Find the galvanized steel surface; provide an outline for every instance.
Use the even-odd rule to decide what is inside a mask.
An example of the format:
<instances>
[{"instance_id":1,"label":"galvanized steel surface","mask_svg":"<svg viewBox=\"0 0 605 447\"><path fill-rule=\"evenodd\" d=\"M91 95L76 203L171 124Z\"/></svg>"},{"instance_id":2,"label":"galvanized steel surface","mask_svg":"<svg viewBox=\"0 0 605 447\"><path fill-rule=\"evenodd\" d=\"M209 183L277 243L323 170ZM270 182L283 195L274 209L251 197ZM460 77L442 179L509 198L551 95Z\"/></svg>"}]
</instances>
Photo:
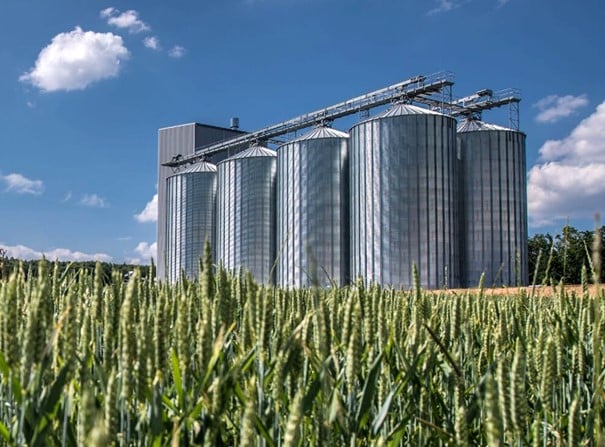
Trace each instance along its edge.
<instances>
[{"instance_id":1,"label":"galvanized steel surface","mask_svg":"<svg viewBox=\"0 0 605 447\"><path fill-rule=\"evenodd\" d=\"M188 278L196 278L198 274L198 259L203 256L204 244L207 238L212 244L214 238L215 218L214 214L216 194L216 166L209 163L201 163L168 178L166 182L166 232L165 236L166 246L166 269L167 277L170 282L176 282L183 271Z\"/></svg>"},{"instance_id":2,"label":"galvanized steel surface","mask_svg":"<svg viewBox=\"0 0 605 447\"><path fill-rule=\"evenodd\" d=\"M458 220L458 170L456 140L456 122L453 118L410 105L399 104L382 114L353 126L350 132L350 155L351 257L351 280L362 277L367 281L387 286L407 288L413 286L412 269L414 263L419 269L421 286L429 288L456 287L460 282L459 237Z\"/></svg>"},{"instance_id":3,"label":"galvanized steel surface","mask_svg":"<svg viewBox=\"0 0 605 447\"><path fill-rule=\"evenodd\" d=\"M158 129L158 209L157 232L157 278L164 279L167 272L165 268L169 247L166 242L167 225L166 192L167 178L174 174L174 170L161 164L170 160L175 156L180 155L186 157L194 154L197 147L239 136L243 132L204 124L192 123ZM208 161L215 163L223 159L228 153L232 154L242 149L236 147L227 152L219 154Z\"/></svg>"},{"instance_id":4,"label":"galvanized steel surface","mask_svg":"<svg viewBox=\"0 0 605 447\"><path fill-rule=\"evenodd\" d=\"M527 252L527 207L525 135L520 132L487 124L475 120L460 123L458 138L462 158L463 180L462 202L463 212L462 226L463 232L463 268L464 286L471 287L477 285L482 273L485 273L485 284L489 286L494 285L526 285L528 281Z\"/></svg>"},{"instance_id":5,"label":"galvanized steel surface","mask_svg":"<svg viewBox=\"0 0 605 447\"><path fill-rule=\"evenodd\" d=\"M219 163L218 169L217 216L217 231L216 235L217 259L226 269L235 272L240 269L249 271L256 280L265 284L273 283L273 271L275 259L275 223L276 152L267 148L255 146Z\"/></svg>"},{"instance_id":6,"label":"galvanized steel surface","mask_svg":"<svg viewBox=\"0 0 605 447\"><path fill-rule=\"evenodd\" d=\"M170 159L178 154L185 155L193 154L195 149L195 124L185 124L185 125L163 128L158 131L158 209L157 232L157 274L158 278L165 279L167 272L166 267L169 247L166 240L167 228L167 211L166 206L167 198L166 194L167 178L174 173L172 169L161 165L163 162Z\"/></svg>"},{"instance_id":7,"label":"galvanized steel surface","mask_svg":"<svg viewBox=\"0 0 605 447\"><path fill-rule=\"evenodd\" d=\"M277 268L276 283L281 286L305 287L317 284L324 286L336 285L341 286L347 283L348 275L348 134L324 126L314 129L297 139L278 148L277 195Z\"/></svg>"}]
</instances>

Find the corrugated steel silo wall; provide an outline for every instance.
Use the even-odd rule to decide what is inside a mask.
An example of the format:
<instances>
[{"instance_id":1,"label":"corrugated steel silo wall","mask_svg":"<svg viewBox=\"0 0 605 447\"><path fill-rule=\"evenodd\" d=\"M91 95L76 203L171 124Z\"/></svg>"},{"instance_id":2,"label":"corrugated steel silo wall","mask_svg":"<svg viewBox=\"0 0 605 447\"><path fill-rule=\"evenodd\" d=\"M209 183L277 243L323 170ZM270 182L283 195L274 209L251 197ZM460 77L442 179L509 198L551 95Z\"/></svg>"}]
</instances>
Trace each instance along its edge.
<instances>
[{"instance_id":1,"label":"corrugated steel silo wall","mask_svg":"<svg viewBox=\"0 0 605 447\"><path fill-rule=\"evenodd\" d=\"M218 172L216 245L217 253L217 261L230 271L248 270L259 283L269 284L273 283L273 268L275 260L275 245L276 157L255 157L227 160L218 164Z\"/></svg>"},{"instance_id":2,"label":"corrugated steel silo wall","mask_svg":"<svg viewBox=\"0 0 605 447\"><path fill-rule=\"evenodd\" d=\"M277 270L276 283L281 286L304 287L313 285L313 275L321 286L329 286L333 283L339 286L345 285L348 281L349 246L348 223L348 142L346 138L322 138L291 142L278 149L277 200Z\"/></svg>"},{"instance_id":3,"label":"corrugated steel silo wall","mask_svg":"<svg viewBox=\"0 0 605 447\"><path fill-rule=\"evenodd\" d=\"M166 273L170 282L176 282L180 277L182 271L190 278L198 278L198 262L204 253L204 245L207 238L213 244L215 226L216 172L201 172L195 173L178 174L167 178L166 193Z\"/></svg>"},{"instance_id":4,"label":"corrugated steel silo wall","mask_svg":"<svg viewBox=\"0 0 605 447\"><path fill-rule=\"evenodd\" d=\"M172 168L161 166L165 162L171 160L173 156L179 154L184 157L195 154L195 148L230 139L245 133L241 131L203 124L193 123L158 129L158 204L157 237L157 278L165 279L165 264L168 254L166 240L166 179L174 173ZM219 154L209 159L215 163L221 160L224 154ZM227 152L230 154L238 152L241 148L236 147Z\"/></svg>"},{"instance_id":5,"label":"corrugated steel silo wall","mask_svg":"<svg viewBox=\"0 0 605 447\"><path fill-rule=\"evenodd\" d=\"M158 130L158 209L157 232L157 277L163 279L165 278L167 271L165 267L168 255L166 238L167 230L166 188L167 184L167 178L174 173L172 169L161 165L161 163L168 161L175 155L180 154L184 156L194 153L195 143L195 124L187 124L189 125L175 126Z\"/></svg>"},{"instance_id":6,"label":"corrugated steel silo wall","mask_svg":"<svg viewBox=\"0 0 605 447\"><path fill-rule=\"evenodd\" d=\"M351 279L362 277L368 281L387 286L410 288L413 284L411 267L415 264L419 269L421 286L427 288L456 287L460 284L458 192L456 137L456 121L451 117L435 114L417 114L379 118L360 123L351 129L350 154L351 239Z\"/></svg>"},{"instance_id":7,"label":"corrugated steel silo wall","mask_svg":"<svg viewBox=\"0 0 605 447\"><path fill-rule=\"evenodd\" d=\"M527 234L527 199L525 137L524 133L507 130L481 130L458 133L463 167L463 191L462 195L464 244L463 259L463 268L464 286L473 287L478 284L481 274L485 272L485 285L526 285L528 281Z\"/></svg>"}]
</instances>

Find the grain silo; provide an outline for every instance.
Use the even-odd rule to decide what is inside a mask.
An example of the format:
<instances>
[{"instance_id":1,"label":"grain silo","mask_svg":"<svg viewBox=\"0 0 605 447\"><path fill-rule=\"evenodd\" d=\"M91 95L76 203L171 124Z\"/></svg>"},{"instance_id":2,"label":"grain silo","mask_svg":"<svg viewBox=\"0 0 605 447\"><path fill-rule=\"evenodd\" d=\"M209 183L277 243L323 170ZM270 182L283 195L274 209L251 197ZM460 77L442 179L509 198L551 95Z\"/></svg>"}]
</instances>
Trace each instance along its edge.
<instances>
[{"instance_id":1,"label":"grain silo","mask_svg":"<svg viewBox=\"0 0 605 447\"><path fill-rule=\"evenodd\" d=\"M217 261L230 271L249 270L257 281L266 284L272 283L275 258L275 212L276 152L261 146L254 146L219 163L218 168L217 213L217 228L216 239Z\"/></svg>"},{"instance_id":2,"label":"grain silo","mask_svg":"<svg viewBox=\"0 0 605 447\"><path fill-rule=\"evenodd\" d=\"M467 287L477 286L482 273L485 273L485 282L486 286L499 285L526 285L528 280L527 261L527 208L525 134L521 132L472 119L467 119L458 125L458 137L462 162L462 191L461 198L462 210L463 264L463 285Z\"/></svg>"},{"instance_id":3,"label":"grain silo","mask_svg":"<svg viewBox=\"0 0 605 447\"><path fill-rule=\"evenodd\" d=\"M388 286L408 288L413 285L412 274L413 264L419 269L421 286L429 288L456 287L460 282L457 192L459 186L456 144L456 121L452 117L404 103L397 103L385 112L353 126L350 132L350 172L351 242L351 280L362 276L366 281Z\"/></svg>"},{"instance_id":4,"label":"grain silo","mask_svg":"<svg viewBox=\"0 0 605 447\"><path fill-rule=\"evenodd\" d=\"M348 134L321 125L278 149L277 200L277 268L276 283L281 286L306 287L316 284L323 286L334 284L338 286L346 285L348 277Z\"/></svg>"},{"instance_id":5,"label":"grain silo","mask_svg":"<svg viewBox=\"0 0 605 447\"><path fill-rule=\"evenodd\" d=\"M214 237L215 220L216 176L217 166L206 162L202 162L166 178L166 271L167 279L171 282L177 282L182 272L189 278L195 278L198 274L198 260L203 254L205 240L212 242Z\"/></svg>"}]
</instances>

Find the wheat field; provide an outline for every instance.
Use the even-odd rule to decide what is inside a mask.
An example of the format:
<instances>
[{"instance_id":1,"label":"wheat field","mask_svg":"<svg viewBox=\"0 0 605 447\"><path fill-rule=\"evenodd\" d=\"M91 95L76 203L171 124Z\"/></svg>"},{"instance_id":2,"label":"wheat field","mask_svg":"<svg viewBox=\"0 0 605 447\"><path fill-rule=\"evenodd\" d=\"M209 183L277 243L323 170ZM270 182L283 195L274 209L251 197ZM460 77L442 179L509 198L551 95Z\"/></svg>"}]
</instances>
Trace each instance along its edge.
<instances>
[{"instance_id":1,"label":"wheat field","mask_svg":"<svg viewBox=\"0 0 605 447\"><path fill-rule=\"evenodd\" d=\"M472 291L395 291L358 283L348 288L288 290L258 286L246 275L232 275L213 267L208 256L202 265L200 280L169 285L141 278L137 271L127 282L116 272L110 279L83 271L59 274L55 265L41 261L37 277L19 269L0 283L0 445L56 446L97 445L132 446L270 446L342 445L346 446L505 445L562 446L605 445L604 371L605 293L598 287L568 290L561 284L550 284L548 294L533 293L531 289L517 289L494 295L481 287Z\"/></svg>"}]
</instances>

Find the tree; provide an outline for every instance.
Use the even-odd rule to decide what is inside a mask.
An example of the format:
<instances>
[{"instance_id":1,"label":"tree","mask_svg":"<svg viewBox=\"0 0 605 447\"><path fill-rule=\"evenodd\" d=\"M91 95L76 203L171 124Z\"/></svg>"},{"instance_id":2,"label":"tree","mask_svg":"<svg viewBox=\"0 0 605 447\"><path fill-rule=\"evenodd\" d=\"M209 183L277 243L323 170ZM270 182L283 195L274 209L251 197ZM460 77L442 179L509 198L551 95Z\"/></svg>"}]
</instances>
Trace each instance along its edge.
<instances>
[{"instance_id":1,"label":"tree","mask_svg":"<svg viewBox=\"0 0 605 447\"><path fill-rule=\"evenodd\" d=\"M0 279L6 277L7 275L8 267L7 263L8 259L7 253L8 255L7 249L0 247Z\"/></svg>"},{"instance_id":2,"label":"tree","mask_svg":"<svg viewBox=\"0 0 605 447\"><path fill-rule=\"evenodd\" d=\"M39 260L21 260L7 257L7 251L0 248L0 278L8 278L9 274L19 267L19 265L23 265L23 271L27 274L31 272L32 275L37 275ZM132 271L137 268L139 269L143 278L147 277L150 271L150 266L146 265L116 264L101 262L103 273L103 281L108 284L111 280L111 271L117 271L121 274L123 278L127 278ZM78 262L72 261L57 261L60 276L67 269L77 272L81 270L85 271L89 274L94 274L95 270L96 261L82 261Z\"/></svg>"},{"instance_id":3,"label":"tree","mask_svg":"<svg viewBox=\"0 0 605 447\"><path fill-rule=\"evenodd\" d=\"M583 265L587 270L592 280L592 252L593 242L595 231L581 231L566 224L560 233L553 236L549 234L536 234L528 240L528 263L530 278L537 283L547 283L551 280L557 282L562 281L567 284L581 284L581 274ZM605 248L601 242L600 256L602 260L605 256ZM599 234L602 242L605 235L605 229L601 228ZM604 271L600 271L600 278L601 283L605 278Z\"/></svg>"}]
</instances>

